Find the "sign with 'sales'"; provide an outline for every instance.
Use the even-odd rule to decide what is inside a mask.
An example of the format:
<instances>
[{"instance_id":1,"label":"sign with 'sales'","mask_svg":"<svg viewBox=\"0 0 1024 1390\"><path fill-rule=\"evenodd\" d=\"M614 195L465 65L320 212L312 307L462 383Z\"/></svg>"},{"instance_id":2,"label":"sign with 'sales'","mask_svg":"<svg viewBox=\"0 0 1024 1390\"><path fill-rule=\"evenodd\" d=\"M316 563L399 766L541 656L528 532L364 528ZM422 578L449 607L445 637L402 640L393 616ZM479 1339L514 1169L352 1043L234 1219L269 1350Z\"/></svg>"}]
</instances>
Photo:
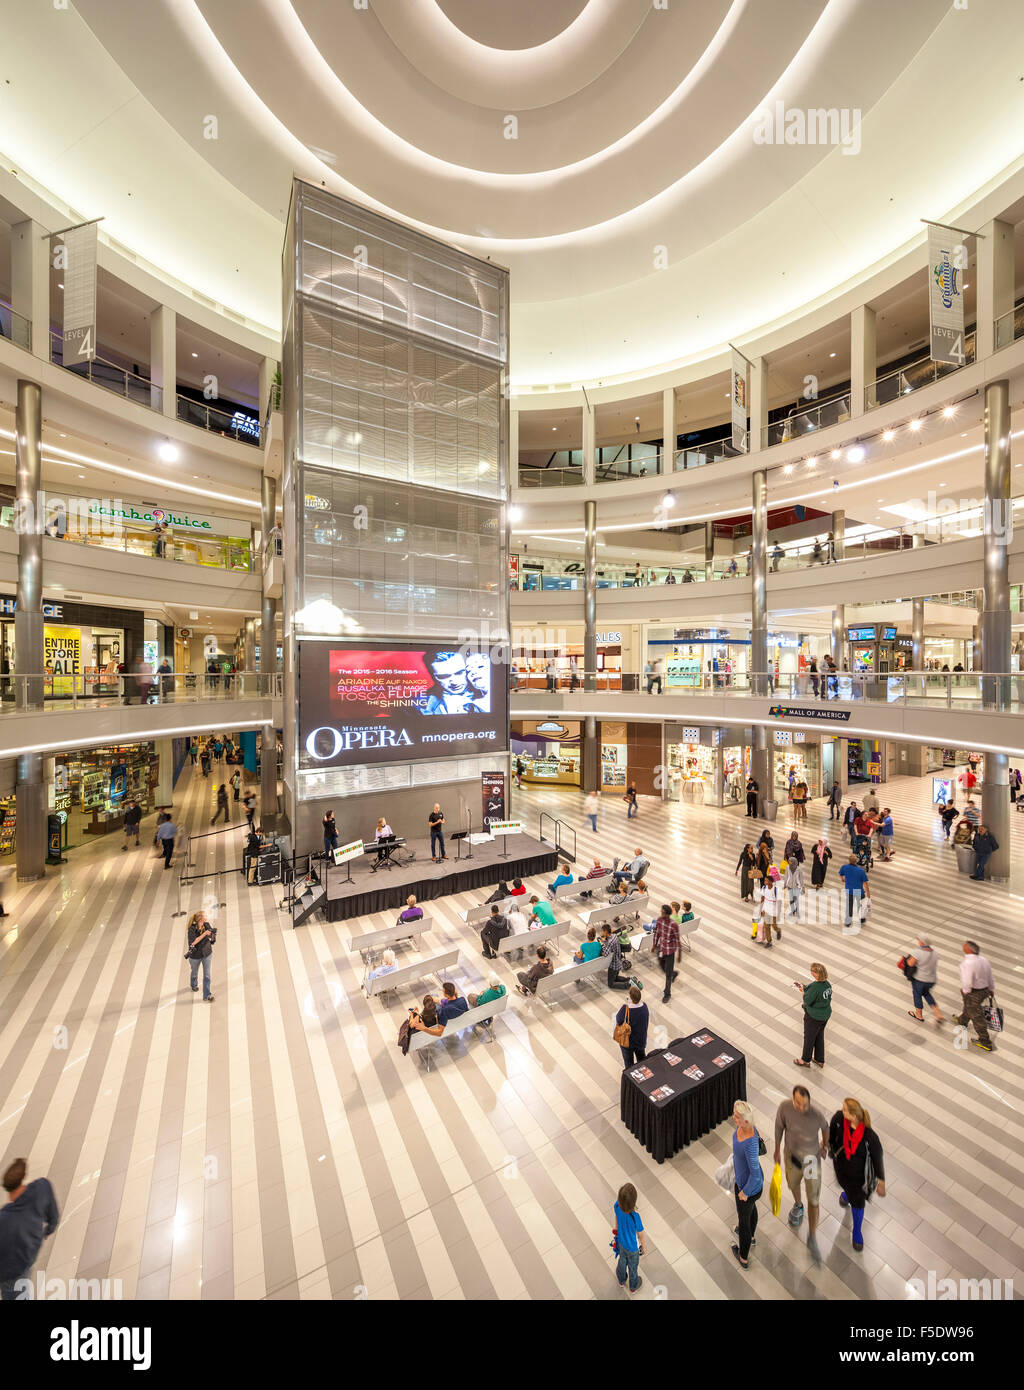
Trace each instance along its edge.
<instances>
[{"instance_id":1,"label":"sign with 'sales'","mask_svg":"<svg viewBox=\"0 0 1024 1390\"><path fill-rule=\"evenodd\" d=\"M93 223L63 232L64 279L63 364L68 366L83 362L92 362L96 354L97 225Z\"/></svg>"},{"instance_id":2,"label":"sign with 'sales'","mask_svg":"<svg viewBox=\"0 0 1024 1390\"><path fill-rule=\"evenodd\" d=\"M965 363L963 276L969 259L960 234L931 224L928 230L928 273L930 324L931 360L961 366Z\"/></svg>"}]
</instances>

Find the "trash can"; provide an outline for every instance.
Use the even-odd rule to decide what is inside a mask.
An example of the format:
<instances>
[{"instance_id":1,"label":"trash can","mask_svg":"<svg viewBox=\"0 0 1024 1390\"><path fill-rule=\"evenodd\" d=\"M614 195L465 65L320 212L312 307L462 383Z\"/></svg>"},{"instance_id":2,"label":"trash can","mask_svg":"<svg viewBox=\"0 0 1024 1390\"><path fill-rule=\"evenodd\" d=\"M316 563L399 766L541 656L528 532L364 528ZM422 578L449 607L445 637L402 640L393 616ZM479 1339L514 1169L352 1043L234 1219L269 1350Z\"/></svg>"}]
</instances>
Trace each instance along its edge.
<instances>
[{"instance_id":1,"label":"trash can","mask_svg":"<svg viewBox=\"0 0 1024 1390\"><path fill-rule=\"evenodd\" d=\"M959 872L971 875L975 872L976 857L974 849L967 845L955 846L958 868Z\"/></svg>"},{"instance_id":2,"label":"trash can","mask_svg":"<svg viewBox=\"0 0 1024 1390\"><path fill-rule=\"evenodd\" d=\"M762 818L768 821L774 822L777 818L778 802L774 800L765 799L763 803L763 813Z\"/></svg>"}]
</instances>

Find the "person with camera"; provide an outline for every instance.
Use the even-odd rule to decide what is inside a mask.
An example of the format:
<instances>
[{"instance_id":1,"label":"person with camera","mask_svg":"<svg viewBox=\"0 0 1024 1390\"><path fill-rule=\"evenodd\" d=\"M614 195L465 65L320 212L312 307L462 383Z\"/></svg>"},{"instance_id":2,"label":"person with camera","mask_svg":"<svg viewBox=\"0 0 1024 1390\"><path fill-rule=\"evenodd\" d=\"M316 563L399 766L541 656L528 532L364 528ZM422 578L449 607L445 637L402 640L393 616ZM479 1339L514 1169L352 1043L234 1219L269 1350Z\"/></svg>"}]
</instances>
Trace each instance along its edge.
<instances>
[{"instance_id":1,"label":"person with camera","mask_svg":"<svg viewBox=\"0 0 1024 1390\"><path fill-rule=\"evenodd\" d=\"M198 974L201 962L203 974L203 994L204 1002L214 1002L214 996L211 991L211 965L213 945L216 939L217 929L211 924L203 911L199 910L193 914L188 923L188 949L185 955L190 967L190 986L193 992L198 991Z\"/></svg>"}]
</instances>

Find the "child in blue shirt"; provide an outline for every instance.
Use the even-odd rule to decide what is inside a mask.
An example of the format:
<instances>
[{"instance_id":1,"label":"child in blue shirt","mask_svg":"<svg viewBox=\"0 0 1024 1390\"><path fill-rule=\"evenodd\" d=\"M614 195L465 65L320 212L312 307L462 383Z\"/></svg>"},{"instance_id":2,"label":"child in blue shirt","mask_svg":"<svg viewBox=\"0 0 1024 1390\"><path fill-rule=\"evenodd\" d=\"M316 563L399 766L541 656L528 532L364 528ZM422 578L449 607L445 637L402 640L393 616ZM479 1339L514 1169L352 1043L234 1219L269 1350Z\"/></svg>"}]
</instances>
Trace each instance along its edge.
<instances>
[{"instance_id":1,"label":"child in blue shirt","mask_svg":"<svg viewBox=\"0 0 1024 1390\"><path fill-rule=\"evenodd\" d=\"M637 1193L634 1185L627 1183L621 1187L613 1211L615 1222L614 1233L618 1255L616 1275L620 1285L626 1285L628 1276L629 1292L636 1292L644 1282L637 1272L640 1255L646 1253L643 1223L636 1209Z\"/></svg>"}]
</instances>

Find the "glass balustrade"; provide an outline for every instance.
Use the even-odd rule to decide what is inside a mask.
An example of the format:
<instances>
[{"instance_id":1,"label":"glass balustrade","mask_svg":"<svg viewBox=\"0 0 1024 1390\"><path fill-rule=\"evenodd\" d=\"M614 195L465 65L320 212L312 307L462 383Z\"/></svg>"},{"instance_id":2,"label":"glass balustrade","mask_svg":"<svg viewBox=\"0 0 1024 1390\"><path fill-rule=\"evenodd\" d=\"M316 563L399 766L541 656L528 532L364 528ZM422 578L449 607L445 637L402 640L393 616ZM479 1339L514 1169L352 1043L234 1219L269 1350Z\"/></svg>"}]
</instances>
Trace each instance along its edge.
<instances>
[{"instance_id":1,"label":"glass balustrade","mask_svg":"<svg viewBox=\"0 0 1024 1390\"><path fill-rule=\"evenodd\" d=\"M45 535L66 545L85 545L121 553L191 565L251 573L255 562L249 538L209 537L193 533L171 533L157 539L151 525L133 527L129 522L118 526L93 524L94 519L80 516L72 510L70 514L60 518L55 515L48 520ZM5 503L0 509L0 527L14 530L14 508Z\"/></svg>"},{"instance_id":2,"label":"glass balustrade","mask_svg":"<svg viewBox=\"0 0 1024 1390\"><path fill-rule=\"evenodd\" d=\"M32 340L32 325L28 319L14 311L9 302L0 299L0 338L4 338L31 352Z\"/></svg>"},{"instance_id":3,"label":"glass balustrade","mask_svg":"<svg viewBox=\"0 0 1024 1390\"><path fill-rule=\"evenodd\" d=\"M200 702L276 698L282 696L282 673L249 672L160 674L149 670L109 675L105 670L90 668L76 674L24 674L16 671L0 675L0 715L32 714L40 709L91 709L121 705L178 705Z\"/></svg>"},{"instance_id":4,"label":"glass balustrade","mask_svg":"<svg viewBox=\"0 0 1024 1390\"><path fill-rule=\"evenodd\" d=\"M799 439L808 434L848 421L851 416L850 394L846 393L802 408L793 407L784 419L769 423L762 431L762 447L767 448Z\"/></svg>"}]
</instances>

